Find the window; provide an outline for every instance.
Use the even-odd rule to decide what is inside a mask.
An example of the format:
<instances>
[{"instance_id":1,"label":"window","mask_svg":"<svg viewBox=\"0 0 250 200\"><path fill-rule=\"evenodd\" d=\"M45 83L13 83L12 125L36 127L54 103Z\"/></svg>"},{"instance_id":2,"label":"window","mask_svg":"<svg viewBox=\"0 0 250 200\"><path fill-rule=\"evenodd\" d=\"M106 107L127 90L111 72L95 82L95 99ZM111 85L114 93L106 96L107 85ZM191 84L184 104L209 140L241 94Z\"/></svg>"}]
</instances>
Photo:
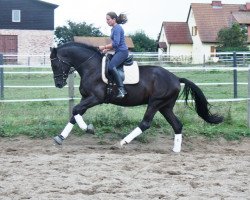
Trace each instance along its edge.
<instances>
[{"instance_id":1,"label":"window","mask_svg":"<svg viewBox=\"0 0 250 200\"><path fill-rule=\"evenodd\" d=\"M192 29L192 36L198 35L197 34L197 26L193 26Z\"/></svg>"},{"instance_id":2,"label":"window","mask_svg":"<svg viewBox=\"0 0 250 200\"><path fill-rule=\"evenodd\" d=\"M216 47L215 46L211 46L210 49L211 53L216 53Z\"/></svg>"},{"instance_id":3,"label":"window","mask_svg":"<svg viewBox=\"0 0 250 200\"><path fill-rule=\"evenodd\" d=\"M19 10L12 10L12 22L21 22L21 11Z\"/></svg>"},{"instance_id":4,"label":"window","mask_svg":"<svg viewBox=\"0 0 250 200\"><path fill-rule=\"evenodd\" d=\"M210 49L211 57L216 57L216 47L215 46L211 46Z\"/></svg>"}]
</instances>

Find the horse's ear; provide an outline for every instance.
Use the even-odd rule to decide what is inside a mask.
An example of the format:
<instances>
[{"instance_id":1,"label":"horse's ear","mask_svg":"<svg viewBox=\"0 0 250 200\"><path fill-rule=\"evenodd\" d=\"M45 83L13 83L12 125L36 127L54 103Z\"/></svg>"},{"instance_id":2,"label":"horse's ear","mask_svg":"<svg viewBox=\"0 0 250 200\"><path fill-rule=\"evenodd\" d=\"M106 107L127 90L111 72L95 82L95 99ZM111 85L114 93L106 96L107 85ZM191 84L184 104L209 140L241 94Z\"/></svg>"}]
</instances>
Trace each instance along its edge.
<instances>
[{"instance_id":1,"label":"horse's ear","mask_svg":"<svg viewBox=\"0 0 250 200\"><path fill-rule=\"evenodd\" d=\"M56 54L57 53L57 49L54 47L50 47L50 51L51 53L55 53Z\"/></svg>"},{"instance_id":2,"label":"horse's ear","mask_svg":"<svg viewBox=\"0 0 250 200\"><path fill-rule=\"evenodd\" d=\"M57 56L57 50L54 46L53 49L51 46L50 49L51 55L53 58Z\"/></svg>"}]
</instances>

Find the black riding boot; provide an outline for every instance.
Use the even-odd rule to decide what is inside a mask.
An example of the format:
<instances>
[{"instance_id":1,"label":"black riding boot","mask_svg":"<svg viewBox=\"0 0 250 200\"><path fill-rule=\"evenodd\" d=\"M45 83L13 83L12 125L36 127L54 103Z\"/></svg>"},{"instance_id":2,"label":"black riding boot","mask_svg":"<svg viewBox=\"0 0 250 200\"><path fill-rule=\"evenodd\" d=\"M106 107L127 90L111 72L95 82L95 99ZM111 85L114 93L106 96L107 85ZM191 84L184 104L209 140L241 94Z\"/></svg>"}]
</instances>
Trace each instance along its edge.
<instances>
[{"instance_id":1,"label":"black riding boot","mask_svg":"<svg viewBox=\"0 0 250 200\"><path fill-rule=\"evenodd\" d=\"M128 93L127 92L124 87L122 79L119 73L116 68L113 68L111 72L113 76L115 82L118 88L118 96L117 94L116 98L121 98L126 97L124 96Z\"/></svg>"}]
</instances>

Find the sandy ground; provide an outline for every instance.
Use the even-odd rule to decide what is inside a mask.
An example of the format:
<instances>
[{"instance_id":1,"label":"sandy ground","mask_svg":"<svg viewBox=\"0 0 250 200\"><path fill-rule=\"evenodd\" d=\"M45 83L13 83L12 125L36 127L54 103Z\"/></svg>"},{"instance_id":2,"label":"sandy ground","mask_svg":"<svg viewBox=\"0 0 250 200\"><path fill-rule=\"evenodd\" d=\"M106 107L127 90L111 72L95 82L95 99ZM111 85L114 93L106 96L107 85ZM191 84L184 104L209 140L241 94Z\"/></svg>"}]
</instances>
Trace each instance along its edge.
<instances>
[{"instance_id":1,"label":"sandy ground","mask_svg":"<svg viewBox=\"0 0 250 200\"><path fill-rule=\"evenodd\" d=\"M98 139L91 135L85 135L81 137L69 136L62 147L55 146L50 138L42 140L32 140L24 137L12 138L0 138L0 199L7 200L35 199L50 200L54 199L75 200L79 199L86 200L144 200L167 199L205 200L209 199L218 200L243 200L250 199L250 137L239 141L228 142L222 139L215 141L209 141L203 138L184 138L183 151L178 154L170 152L173 144L171 137L160 135L148 144L144 144L134 141L123 149L113 148L114 141L107 139L101 145Z\"/></svg>"}]
</instances>

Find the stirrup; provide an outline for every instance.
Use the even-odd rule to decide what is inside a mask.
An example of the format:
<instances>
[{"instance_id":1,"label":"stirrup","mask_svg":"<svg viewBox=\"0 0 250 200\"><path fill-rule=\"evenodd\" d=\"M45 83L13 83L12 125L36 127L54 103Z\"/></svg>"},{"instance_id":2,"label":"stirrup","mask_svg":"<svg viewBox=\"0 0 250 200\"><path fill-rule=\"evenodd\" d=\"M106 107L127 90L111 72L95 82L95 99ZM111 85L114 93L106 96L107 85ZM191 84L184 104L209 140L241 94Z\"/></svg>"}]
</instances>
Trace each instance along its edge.
<instances>
[{"instance_id":1,"label":"stirrup","mask_svg":"<svg viewBox=\"0 0 250 200\"><path fill-rule=\"evenodd\" d=\"M118 87L118 96L117 94L116 98L124 98L127 93L128 92L124 89L119 89Z\"/></svg>"}]
</instances>

